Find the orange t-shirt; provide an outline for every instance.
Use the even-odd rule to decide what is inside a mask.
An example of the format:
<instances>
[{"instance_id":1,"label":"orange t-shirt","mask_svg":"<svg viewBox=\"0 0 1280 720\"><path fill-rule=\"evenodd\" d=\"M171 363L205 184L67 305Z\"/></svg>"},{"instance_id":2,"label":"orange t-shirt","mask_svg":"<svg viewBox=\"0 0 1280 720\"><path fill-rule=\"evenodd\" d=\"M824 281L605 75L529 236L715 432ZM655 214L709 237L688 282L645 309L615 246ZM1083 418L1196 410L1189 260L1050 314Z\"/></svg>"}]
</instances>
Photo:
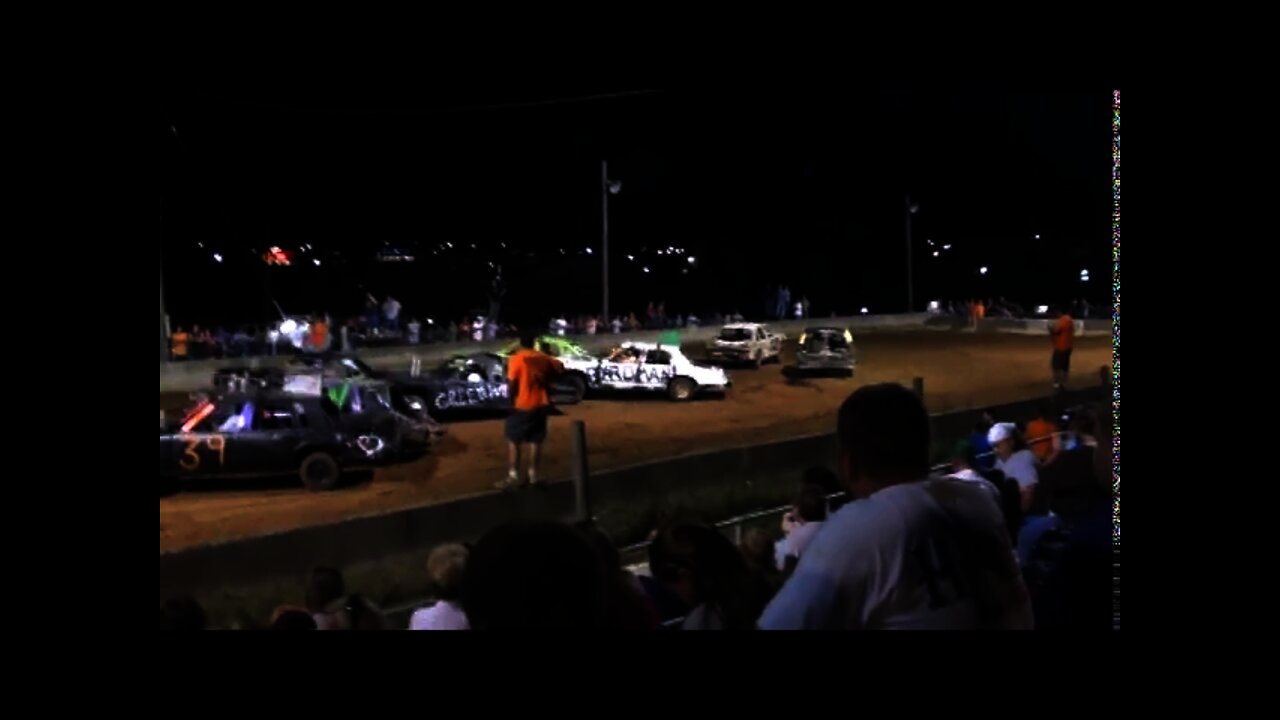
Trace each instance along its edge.
<instances>
[{"instance_id":1,"label":"orange t-shirt","mask_svg":"<svg viewBox=\"0 0 1280 720\"><path fill-rule=\"evenodd\" d=\"M1052 454L1053 446L1053 434L1057 432L1057 425L1050 421L1038 419L1027 423L1026 434L1030 448L1035 456L1042 461L1046 460Z\"/></svg>"},{"instance_id":2,"label":"orange t-shirt","mask_svg":"<svg viewBox=\"0 0 1280 720\"><path fill-rule=\"evenodd\" d=\"M312 345L317 348L323 348L327 340L328 332L328 325L321 321L316 323L313 327L311 338Z\"/></svg>"},{"instance_id":3,"label":"orange t-shirt","mask_svg":"<svg viewBox=\"0 0 1280 720\"><path fill-rule=\"evenodd\" d=\"M1065 352L1072 350L1073 346L1074 332L1074 323L1073 319L1066 315L1062 315L1055 323L1052 334L1053 346L1056 351Z\"/></svg>"},{"instance_id":4,"label":"orange t-shirt","mask_svg":"<svg viewBox=\"0 0 1280 720\"><path fill-rule=\"evenodd\" d=\"M543 353L527 349L521 349L509 359L507 375L508 380L517 382L518 386L514 404L516 410L527 411L536 410L550 405L548 390L552 376L563 370L563 364L558 360Z\"/></svg>"},{"instance_id":5,"label":"orange t-shirt","mask_svg":"<svg viewBox=\"0 0 1280 720\"><path fill-rule=\"evenodd\" d=\"M186 357L188 353L188 346L190 339L189 333L180 331L171 336L172 349L172 353L175 358L180 357Z\"/></svg>"}]
</instances>

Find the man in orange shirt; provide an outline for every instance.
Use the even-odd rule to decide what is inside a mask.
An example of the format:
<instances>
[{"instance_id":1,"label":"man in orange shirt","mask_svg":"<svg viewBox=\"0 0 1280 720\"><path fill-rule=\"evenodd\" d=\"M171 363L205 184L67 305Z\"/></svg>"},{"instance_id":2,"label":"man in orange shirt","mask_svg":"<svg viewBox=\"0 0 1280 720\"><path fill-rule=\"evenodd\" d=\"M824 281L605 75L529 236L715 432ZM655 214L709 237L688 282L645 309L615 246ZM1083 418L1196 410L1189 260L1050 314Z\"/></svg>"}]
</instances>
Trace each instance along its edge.
<instances>
[{"instance_id":1,"label":"man in orange shirt","mask_svg":"<svg viewBox=\"0 0 1280 720\"><path fill-rule=\"evenodd\" d=\"M509 447L509 470L507 479L498 485L503 489L515 488L520 484L520 459L522 447L527 447L531 454L528 471L528 480L531 485L537 484L542 445L547 435L547 419L551 407L549 393L554 377L563 371L563 364L558 360L534 349L536 332L523 330L520 339L521 348L509 359L507 374L510 395L514 400L514 410L506 422L505 433Z\"/></svg>"},{"instance_id":2,"label":"man in orange shirt","mask_svg":"<svg viewBox=\"0 0 1280 720\"><path fill-rule=\"evenodd\" d=\"M1069 370L1074 338L1074 321L1064 308L1059 318L1050 325L1050 333L1053 349L1051 364L1053 372L1055 389L1062 390L1065 386Z\"/></svg>"},{"instance_id":3,"label":"man in orange shirt","mask_svg":"<svg viewBox=\"0 0 1280 720\"><path fill-rule=\"evenodd\" d=\"M1055 455L1058 447L1057 437L1058 425L1052 420L1053 414L1051 408L1046 405L1042 405L1038 408L1037 417L1027 424L1026 433L1028 444L1033 453L1042 463L1047 462Z\"/></svg>"},{"instance_id":4,"label":"man in orange shirt","mask_svg":"<svg viewBox=\"0 0 1280 720\"><path fill-rule=\"evenodd\" d=\"M176 331L171 337L171 352L174 361L187 360L189 349L189 344L191 340L190 335L184 331L183 327L178 327Z\"/></svg>"}]
</instances>

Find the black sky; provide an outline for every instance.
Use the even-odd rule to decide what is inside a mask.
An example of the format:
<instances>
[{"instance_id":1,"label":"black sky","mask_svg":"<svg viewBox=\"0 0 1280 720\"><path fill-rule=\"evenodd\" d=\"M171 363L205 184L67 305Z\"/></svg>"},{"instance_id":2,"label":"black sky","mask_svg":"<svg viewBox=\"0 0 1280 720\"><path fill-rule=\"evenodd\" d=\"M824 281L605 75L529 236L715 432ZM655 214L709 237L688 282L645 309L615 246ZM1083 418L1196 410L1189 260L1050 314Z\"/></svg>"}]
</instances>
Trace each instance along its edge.
<instances>
[{"instance_id":1,"label":"black sky","mask_svg":"<svg viewBox=\"0 0 1280 720\"><path fill-rule=\"evenodd\" d=\"M300 310L345 311L357 284L402 297L412 313L445 315L484 305L483 280L502 243L538 257L505 263L515 296L540 311L594 311L599 307L598 257L580 254L600 241L599 160L605 156L624 187L611 206L616 309L638 309L649 299L664 298L673 306L750 312L765 284L784 282L809 295L819 311L870 307L897 312L905 302L904 193L922 205L915 226L918 300L982 293L1047 303L1085 293L1103 300L1109 288L1078 283L1081 268L1104 278L1110 258L1110 93L971 90L894 90L836 86L809 88L500 87L293 89L286 84L249 91L227 84L189 82L167 88L164 97L164 252L172 315L189 321L257 321L269 295ZM248 252L272 244L293 248L309 242L330 262L318 269L268 270ZM687 276L675 259L644 275L623 255L667 245L686 248L700 260ZM390 269L368 262L379 246L415 247L421 260L410 267ZM213 302L202 286L233 283L245 292ZM456 249L437 257L426 254L445 241ZM946 242L955 247L936 261L929 253ZM210 260L213 250L228 257L220 266ZM565 101L614 92L623 96Z\"/></svg>"}]
</instances>

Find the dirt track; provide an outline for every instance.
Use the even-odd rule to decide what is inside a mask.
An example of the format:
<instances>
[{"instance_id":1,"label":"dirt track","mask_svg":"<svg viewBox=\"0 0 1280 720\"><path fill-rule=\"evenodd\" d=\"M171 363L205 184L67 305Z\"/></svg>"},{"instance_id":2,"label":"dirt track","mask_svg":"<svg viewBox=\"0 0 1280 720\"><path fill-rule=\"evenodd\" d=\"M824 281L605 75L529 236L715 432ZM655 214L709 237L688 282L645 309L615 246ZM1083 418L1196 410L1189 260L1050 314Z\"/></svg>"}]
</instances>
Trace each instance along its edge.
<instances>
[{"instance_id":1,"label":"dirt track","mask_svg":"<svg viewBox=\"0 0 1280 720\"><path fill-rule=\"evenodd\" d=\"M931 412L1009 402L1046 393L1050 382L1048 341L1039 337L929 332L865 335L858 340L859 370L856 378L788 381L777 364L758 370L730 369L735 384L726 399L677 404L661 399L601 399L564 409L564 416L551 419L543 473L548 479L568 476L569 420L585 420L592 469L631 465L653 459L833 430L835 411L851 390L863 384L894 381L909 385L913 376L925 377L926 400ZM450 435L427 456L415 462L378 471L373 480L329 493L309 494L290 480L180 493L160 500L160 552L281 531L486 492L504 475L506 461L501 419L451 424ZM1074 385L1098 384L1098 368L1111 362L1109 337L1079 338L1072 362ZM784 350L784 363L792 360L793 347Z\"/></svg>"}]
</instances>

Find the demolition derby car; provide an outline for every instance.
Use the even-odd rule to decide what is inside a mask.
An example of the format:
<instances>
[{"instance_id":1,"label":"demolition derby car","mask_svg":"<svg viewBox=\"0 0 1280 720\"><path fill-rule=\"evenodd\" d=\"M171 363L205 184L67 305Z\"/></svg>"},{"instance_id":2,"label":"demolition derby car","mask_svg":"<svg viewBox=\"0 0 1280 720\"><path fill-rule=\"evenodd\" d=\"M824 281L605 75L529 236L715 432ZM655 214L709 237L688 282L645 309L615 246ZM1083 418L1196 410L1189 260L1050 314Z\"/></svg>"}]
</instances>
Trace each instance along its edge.
<instances>
[{"instance_id":1,"label":"demolition derby car","mask_svg":"<svg viewBox=\"0 0 1280 720\"><path fill-rule=\"evenodd\" d=\"M554 357L562 359L572 358L583 359L591 359L592 355L582 347L562 337L546 335L536 339L534 349ZM515 342L504 348L499 354L504 357L509 357L520 349L519 342Z\"/></svg>"},{"instance_id":2,"label":"demolition derby car","mask_svg":"<svg viewBox=\"0 0 1280 720\"><path fill-rule=\"evenodd\" d=\"M283 389L311 393L312 378L318 377L322 388L337 403L336 395L356 391L351 400L357 410L366 405L381 406L425 426L432 437L442 436L447 430L428 413L428 401L422 396L423 388L401 382L391 375L375 370L353 355L328 353L324 354L301 354L293 358L286 368L257 368L233 367L220 369L214 373L213 386L216 391L226 392L245 391L257 388Z\"/></svg>"},{"instance_id":3,"label":"demolition derby car","mask_svg":"<svg viewBox=\"0 0 1280 720\"><path fill-rule=\"evenodd\" d=\"M732 383L723 369L696 364L688 359L678 347L671 345L636 342L627 342L604 358L560 358L566 369L567 382L576 384L583 389L649 392L664 392L674 401L687 401L702 393L724 393Z\"/></svg>"},{"instance_id":4,"label":"demolition derby car","mask_svg":"<svg viewBox=\"0 0 1280 720\"><path fill-rule=\"evenodd\" d=\"M707 355L710 360L725 363L749 363L758 368L766 361L780 361L782 346L785 336L773 332L765 325L754 323L736 323L724 326L716 338L708 344Z\"/></svg>"},{"instance_id":5,"label":"demolition derby car","mask_svg":"<svg viewBox=\"0 0 1280 720\"><path fill-rule=\"evenodd\" d=\"M852 334L849 329L828 327L807 328L800 337L797 352L797 370L806 372L819 371L836 371L852 377L855 371L856 364L855 351Z\"/></svg>"},{"instance_id":6,"label":"demolition derby car","mask_svg":"<svg viewBox=\"0 0 1280 720\"><path fill-rule=\"evenodd\" d=\"M385 382L393 409L411 417L418 417L444 432L430 417L463 414L475 411L508 411L512 406L506 378L506 358L498 354L482 352L452 356L435 368L419 374L411 372L391 373L375 370L354 355L338 353L300 355L291 362L290 368L302 367L323 372L326 385L338 381L371 380ZM282 387L287 370L230 368L215 373L215 387L224 387L228 382L239 385L246 383ZM560 404L574 404L583 398L576 381L567 378L553 387L552 400Z\"/></svg>"},{"instance_id":7,"label":"demolition derby car","mask_svg":"<svg viewBox=\"0 0 1280 720\"><path fill-rule=\"evenodd\" d=\"M410 443L401 418L388 411L344 412L325 395L303 395L276 390L261 389L253 392L232 393L202 398L178 420L160 425L160 474L162 490L185 479L270 476L296 474L306 488L313 491L334 489L345 471L368 468L395 459Z\"/></svg>"}]
</instances>

